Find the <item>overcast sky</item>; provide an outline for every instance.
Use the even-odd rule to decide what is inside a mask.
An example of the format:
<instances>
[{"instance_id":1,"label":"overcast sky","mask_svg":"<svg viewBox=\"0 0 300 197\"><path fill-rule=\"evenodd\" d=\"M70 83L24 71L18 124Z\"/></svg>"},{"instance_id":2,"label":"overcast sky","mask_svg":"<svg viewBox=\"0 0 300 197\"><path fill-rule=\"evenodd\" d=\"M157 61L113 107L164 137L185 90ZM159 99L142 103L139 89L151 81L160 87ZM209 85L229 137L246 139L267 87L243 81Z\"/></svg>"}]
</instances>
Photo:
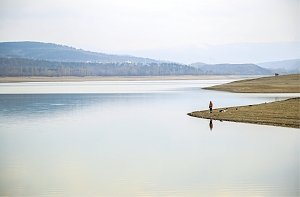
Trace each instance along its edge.
<instances>
[{"instance_id":1,"label":"overcast sky","mask_svg":"<svg viewBox=\"0 0 300 197\"><path fill-rule=\"evenodd\" d=\"M58 43L85 49L105 52L149 50L166 48L225 44L229 43L258 42L287 42L300 41L300 0L85 0L81 1L71 0L58 1L54 0L0 0L0 41L12 41L29 40Z\"/></svg>"}]
</instances>

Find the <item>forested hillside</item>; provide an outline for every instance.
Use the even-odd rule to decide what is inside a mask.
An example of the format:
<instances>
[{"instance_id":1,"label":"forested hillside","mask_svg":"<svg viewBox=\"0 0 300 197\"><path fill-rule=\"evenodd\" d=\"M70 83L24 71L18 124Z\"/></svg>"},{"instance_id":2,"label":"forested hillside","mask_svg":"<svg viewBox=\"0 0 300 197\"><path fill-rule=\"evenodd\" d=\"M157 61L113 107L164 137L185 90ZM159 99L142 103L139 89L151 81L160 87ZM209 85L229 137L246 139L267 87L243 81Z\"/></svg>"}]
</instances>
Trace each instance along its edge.
<instances>
[{"instance_id":1,"label":"forested hillside","mask_svg":"<svg viewBox=\"0 0 300 197\"><path fill-rule=\"evenodd\" d=\"M272 72L270 70L266 69L254 64L213 64L197 63L193 63L195 64L191 64L191 66L202 70L203 72L203 74L207 74L226 75L265 75L272 74Z\"/></svg>"},{"instance_id":2,"label":"forested hillside","mask_svg":"<svg viewBox=\"0 0 300 197\"><path fill-rule=\"evenodd\" d=\"M53 62L41 60L35 60L20 58L0 58L0 76L150 76L157 75L155 76L164 75L196 75L202 73L200 69L194 68L189 66L173 63L151 63L147 64L139 63L130 63L126 62L122 63L95 63L73 62Z\"/></svg>"},{"instance_id":3,"label":"forested hillside","mask_svg":"<svg viewBox=\"0 0 300 197\"><path fill-rule=\"evenodd\" d=\"M32 42L26 41L28 42L4 42L0 43L0 57L4 57L25 58L29 59L42 60L64 62L86 62L109 63L113 62L114 63L122 62L145 63L157 63L161 61L151 59L124 55L114 55L102 53L86 51L81 49L77 49L72 47L61 45L49 43L36 42Z\"/></svg>"}]
</instances>

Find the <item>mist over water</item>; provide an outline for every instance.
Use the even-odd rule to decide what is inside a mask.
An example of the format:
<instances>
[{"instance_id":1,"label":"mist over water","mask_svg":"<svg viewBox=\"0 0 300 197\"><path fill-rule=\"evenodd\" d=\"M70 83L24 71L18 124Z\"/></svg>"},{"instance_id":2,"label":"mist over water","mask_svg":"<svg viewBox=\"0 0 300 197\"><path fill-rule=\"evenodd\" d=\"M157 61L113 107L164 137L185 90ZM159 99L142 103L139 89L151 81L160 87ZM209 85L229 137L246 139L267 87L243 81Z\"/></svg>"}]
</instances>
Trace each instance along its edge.
<instances>
[{"instance_id":1,"label":"mist over water","mask_svg":"<svg viewBox=\"0 0 300 197\"><path fill-rule=\"evenodd\" d=\"M223 80L180 80L174 81L110 82L71 82L0 84L0 195L27 195L31 196L52 195L141 196L274 196L299 196L299 141L300 135L298 129L229 122L212 121L190 117L185 114L192 111L207 109L209 100L214 102L215 107L235 106L273 101L295 96L291 94L239 94L204 90L199 88L226 82ZM22 94L15 94L18 89Z\"/></svg>"}]
</instances>

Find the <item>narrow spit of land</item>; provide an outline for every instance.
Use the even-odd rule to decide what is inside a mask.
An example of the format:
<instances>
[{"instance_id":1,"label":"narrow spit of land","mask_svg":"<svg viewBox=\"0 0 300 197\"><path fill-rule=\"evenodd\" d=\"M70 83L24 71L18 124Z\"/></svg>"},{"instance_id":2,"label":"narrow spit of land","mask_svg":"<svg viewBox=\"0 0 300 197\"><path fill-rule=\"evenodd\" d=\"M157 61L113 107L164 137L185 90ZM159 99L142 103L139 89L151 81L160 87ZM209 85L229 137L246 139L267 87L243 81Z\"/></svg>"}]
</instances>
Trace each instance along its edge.
<instances>
[{"instance_id":1,"label":"narrow spit of land","mask_svg":"<svg viewBox=\"0 0 300 197\"><path fill-rule=\"evenodd\" d=\"M212 113L209 112L209 110L201 111L196 111L187 114L194 117L209 119L229 121L238 122L251 123L267 125L280 126L285 127L300 128L300 97L296 97L298 98L293 98L282 101L273 102L254 105L242 106L223 108L214 109Z\"/></svg>"},{"instance_id":2,"label":"narrow spit of land","mask_svg":"<svg viewBox=\"0 0 300 197\"><path fill-rule=\"evenodd\" d=\"M261 124L296 128L300 128L300 97L299 97L281 101L252 105L214 109L212 114L207 110L188 113L191 116L200 118L239 122ZM291 74L293 75L288 75L268 77L264 77L256 79L248 79L210 87L204 89L226 91L240 93L300 93L300 74Z\"/></svg>"},{"instance_id":3,"label":"narrow spit of land","mask_svg":"<svg viewBox=\"0 0 300 197\"><path fill-rule=\"evenodd\" d=\"M300 93L300 74L292 74L290 75L275 76L269 77L265 77L254 79L248 79L239 81L235 81L230 83L218 85L210 87L203 89L215 90L232 92L241 93Z\"/></svg>"}]
</instances>

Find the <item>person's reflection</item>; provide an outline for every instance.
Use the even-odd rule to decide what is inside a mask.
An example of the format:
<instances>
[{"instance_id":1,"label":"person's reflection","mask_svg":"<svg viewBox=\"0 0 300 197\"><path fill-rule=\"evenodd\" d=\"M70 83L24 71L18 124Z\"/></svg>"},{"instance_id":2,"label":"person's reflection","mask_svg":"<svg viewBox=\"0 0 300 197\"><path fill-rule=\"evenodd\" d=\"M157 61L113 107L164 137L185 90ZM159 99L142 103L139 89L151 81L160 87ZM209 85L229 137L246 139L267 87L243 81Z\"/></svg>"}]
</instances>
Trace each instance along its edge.
<instances>
[{"instance_id":1,"label":"person's reflection","mask_svg":"<svg viewBox=\"0 0 300 197\"><path fill-rule=\"evenodd\" d=\"M213 123L211 118L209 124L210 131L211 130L212 132L213 127Z\"/></svg>"}]
</instances>

